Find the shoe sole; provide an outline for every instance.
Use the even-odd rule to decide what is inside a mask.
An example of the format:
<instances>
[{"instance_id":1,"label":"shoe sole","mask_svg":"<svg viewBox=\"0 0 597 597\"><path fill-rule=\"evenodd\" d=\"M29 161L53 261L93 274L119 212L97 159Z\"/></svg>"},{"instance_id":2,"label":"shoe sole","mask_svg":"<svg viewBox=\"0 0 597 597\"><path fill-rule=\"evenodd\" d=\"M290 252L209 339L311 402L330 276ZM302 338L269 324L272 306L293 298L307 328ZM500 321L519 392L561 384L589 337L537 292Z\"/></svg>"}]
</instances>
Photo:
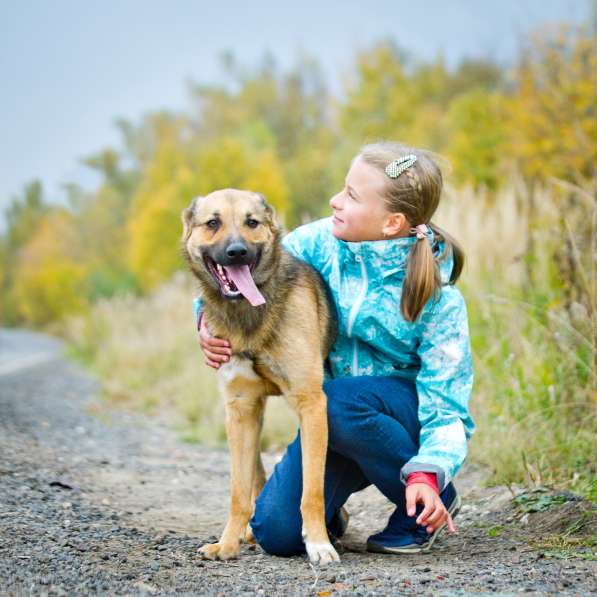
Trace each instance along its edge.
<instances>
[{"instance_id":1,"label":"shoe sole","mask_svg":"<svg viewBox=\"0 0 597 597\"><path fill-rule=\"evenodd\" d=\"M428 552L435 541L447 527L447 523L445 523L431 535L429 541L420 547L409 546L401 547L388 547L372 542L367 542L367 551L377 553L406 554ZM460 494L457 494L455 499L448 512L453 519L458 513L461 507L461 501Z\"/></svg>"}]
</instances>

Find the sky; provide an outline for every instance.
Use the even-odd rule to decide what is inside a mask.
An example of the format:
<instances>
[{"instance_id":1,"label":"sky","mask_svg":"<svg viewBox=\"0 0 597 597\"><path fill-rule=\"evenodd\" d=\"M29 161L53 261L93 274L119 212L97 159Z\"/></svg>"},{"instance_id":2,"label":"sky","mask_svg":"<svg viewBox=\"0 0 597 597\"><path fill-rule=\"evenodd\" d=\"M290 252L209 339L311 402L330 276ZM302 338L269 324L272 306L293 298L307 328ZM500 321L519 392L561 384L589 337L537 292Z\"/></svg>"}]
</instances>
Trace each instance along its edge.
<instances>
[{"instance_id":1,"label":"sky","mask_svg":"<svg viewBox=\"0 0 597 597\"><path fill-rule=\"evenodd\" d=\"M465 58L490 58L507 67L530 31L545 23L557 21L582 22L591 17L591 0L407 0L303 0L295 2L265 0L216 2L181 0L105 0L99 3L76 0L0 0L0 232L4 225L4 212L15 194L21 192L26 183L37 178L43 182L47 199L54 204L64 202L63 183L76 182L89 189L98 183L94 174L79 161L107 147L119 147L119 134L113 122L120 117L137 123L144 113L162 109L182 110L188 107L188 82L213 83L223 80L219 56L231 49L242 64L255 65L268 50L282 69L291 67L303 53L319 59L332 90L340 94L355 53L384 38L392 38L419 60L433 59L441 51L451 68Z\"/></svg>"}]
</instances>

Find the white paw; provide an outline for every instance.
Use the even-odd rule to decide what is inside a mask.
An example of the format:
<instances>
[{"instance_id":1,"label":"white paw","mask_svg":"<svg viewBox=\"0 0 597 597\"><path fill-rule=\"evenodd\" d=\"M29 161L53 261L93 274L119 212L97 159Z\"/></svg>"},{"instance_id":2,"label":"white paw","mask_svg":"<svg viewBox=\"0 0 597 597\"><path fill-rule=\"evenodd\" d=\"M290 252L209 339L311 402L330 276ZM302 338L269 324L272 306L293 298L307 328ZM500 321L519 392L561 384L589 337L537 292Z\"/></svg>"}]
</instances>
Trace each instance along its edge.
<instances>
[{"instance_id":1,"label":"white paw","mask_svg":"<svg viewBox=\"0 0 597 597\"><path fill-rule=\"evenodd\" d=\"M307 553L311 562L320 566L325 566L333 561L338 562L340 561L340 557L330 542L322 543L314 543L306 541L305 545Z\"/></svg>"}]
</instances>

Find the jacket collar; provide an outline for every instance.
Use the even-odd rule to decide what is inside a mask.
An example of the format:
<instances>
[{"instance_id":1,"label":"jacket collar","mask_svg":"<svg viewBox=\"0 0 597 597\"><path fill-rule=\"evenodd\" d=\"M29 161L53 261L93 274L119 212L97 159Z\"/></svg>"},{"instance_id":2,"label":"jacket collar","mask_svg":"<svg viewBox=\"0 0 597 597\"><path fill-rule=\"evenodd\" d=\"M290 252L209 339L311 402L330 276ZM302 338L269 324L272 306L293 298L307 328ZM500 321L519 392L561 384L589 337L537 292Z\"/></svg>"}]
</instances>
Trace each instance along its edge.
<instances>
[{"instance_id":1,"label":"jacket collar","mask_svg":"<svg viewBox=\"0 0 597 597\"><path fill-rule=\"evenodd\" d=\"M380 272L383 277L400 271L403 277L406 273L407 260L412 247L417 241L416 236L410 236L393 239L355 242L342 240L334 237L337 242L341 265L347 260L354 260L358 255L371 267ZM448 256L439 263L441 279L444 284L448 282L454 265L452 251ZM427 239L432 245L434 254L436 258L444 252L445 242L436 240L433 232L430 228L427 233ZM330 217L330 230L332 225Z\"/></svg>"}]
</instances>

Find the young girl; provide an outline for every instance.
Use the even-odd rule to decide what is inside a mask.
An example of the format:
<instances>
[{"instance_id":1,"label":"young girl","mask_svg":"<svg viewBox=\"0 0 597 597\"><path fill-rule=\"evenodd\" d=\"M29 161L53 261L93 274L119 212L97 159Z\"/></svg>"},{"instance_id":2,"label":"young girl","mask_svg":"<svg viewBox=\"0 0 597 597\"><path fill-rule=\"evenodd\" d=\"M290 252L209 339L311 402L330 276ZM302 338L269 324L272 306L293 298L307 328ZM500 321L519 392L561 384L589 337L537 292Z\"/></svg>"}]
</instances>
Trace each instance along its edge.
<instances>
[{"instance_id":1,"label":"young girl","mask_svg":"<svg viewBox=\"0 0 597 597\"><path fill-rule=\"evenodd\" d=\"M281 240L286 249L318 270L330 287L338 313L338 336L326 362L326 377L323 388L328 398L329 440L324 483L326 523L331 536L341 537L349 519L343 505L350 495L372 483L397 506L384 530L368 538L367 549L384 553L410 553L428 550L443 527L454 533L453 519L461 504L451 480L463 463L474 424L467 410L473 377L466 307L461 293L454 287L463 267L464 254L455 240L429 221L437 209L442 188L441 171L427 152L388 142L366 145L353 160L342 190L329 201L334 215L297 228ZM300 502L302 487L300 431L260 493L250 524L257 542L270 554L291 555L305 553L301 532ZM201 321L200 340L207 364L217 369L232 353L228 341L212 337ZM195 308L197 316L200 302L196 299Z\"/></svg>"}]
</instances>

